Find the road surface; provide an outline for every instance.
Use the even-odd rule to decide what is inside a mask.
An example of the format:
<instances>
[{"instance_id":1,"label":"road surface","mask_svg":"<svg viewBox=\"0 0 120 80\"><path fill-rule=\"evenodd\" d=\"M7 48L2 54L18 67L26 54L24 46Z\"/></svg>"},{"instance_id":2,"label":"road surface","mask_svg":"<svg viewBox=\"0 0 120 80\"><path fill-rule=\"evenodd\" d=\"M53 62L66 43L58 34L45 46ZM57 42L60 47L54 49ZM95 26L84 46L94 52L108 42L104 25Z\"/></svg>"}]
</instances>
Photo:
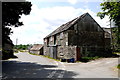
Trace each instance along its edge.
<instances>
[{"instance_id":1,"label":"road surface","mask_svg":"<svg viewBox=\"0 0 120 80\"><path fill-rule=\"evenodd\" d=\"M86 63L79 62L75 63L71 63L61 62L46 58L47 57L32 55L26 52L22 52L24 53L18 53L14 54L19 58L13 59L5 60L1 63L3 63L2 67L3 71L3 78L118 78L118 69L116 67L118 63L118 58L104 58L93 61Z\"/></svg>"}]
</instances>

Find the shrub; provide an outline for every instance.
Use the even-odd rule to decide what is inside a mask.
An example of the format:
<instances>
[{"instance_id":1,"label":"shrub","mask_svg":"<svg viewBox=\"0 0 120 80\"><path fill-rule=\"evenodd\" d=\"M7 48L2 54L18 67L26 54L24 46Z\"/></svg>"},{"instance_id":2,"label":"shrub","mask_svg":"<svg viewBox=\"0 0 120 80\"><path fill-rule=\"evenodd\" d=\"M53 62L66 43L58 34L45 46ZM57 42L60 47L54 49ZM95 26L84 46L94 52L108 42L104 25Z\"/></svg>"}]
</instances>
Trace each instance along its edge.
<instances>
[{"instance_id":1,"label":"shrub","mask_svg":"<svg viewBox=\"0 0 120 80\"><path fill-rule=\"evenodd\" d=\"M83 57L79 60L83 62L89 62L87 61L94 60L99 58L101 57L96 56L94 57Z\"/></svg>"},{"instance_id":2,"label":"shrub","mask_svg":"<svg viewBox=\"0 0 120 80\"><path fill-rule=\"evenodd\" d=\"M118 64L117 68L120 69L120 64Z\"/></svg>"}]
</instances>

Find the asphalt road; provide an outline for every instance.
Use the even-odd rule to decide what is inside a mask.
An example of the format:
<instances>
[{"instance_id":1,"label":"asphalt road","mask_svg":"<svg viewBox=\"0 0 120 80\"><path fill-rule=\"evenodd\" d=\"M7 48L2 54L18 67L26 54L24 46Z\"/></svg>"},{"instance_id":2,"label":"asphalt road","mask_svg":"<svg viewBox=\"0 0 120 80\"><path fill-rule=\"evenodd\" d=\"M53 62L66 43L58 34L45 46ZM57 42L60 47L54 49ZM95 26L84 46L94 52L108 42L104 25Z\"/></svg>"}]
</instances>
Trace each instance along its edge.
<instances>
[{"instance_id":1,"label":"asphalt road","mask_svg":"<svg viewBox=\"0 0 120 80\"><path fill-rule=\"evenodd\" d=\"M15 59L4 60L2 63L3 77L4 78L118 78L118 69L116 67L118 63L118 58L104 58L93 61L86 63L76 62L78 63L71 63L61 62L46 58L47 57L33 55L29 54L26 52L22 53L16 53L15 55L19 57Z\"/></svg>"}]
</instances>

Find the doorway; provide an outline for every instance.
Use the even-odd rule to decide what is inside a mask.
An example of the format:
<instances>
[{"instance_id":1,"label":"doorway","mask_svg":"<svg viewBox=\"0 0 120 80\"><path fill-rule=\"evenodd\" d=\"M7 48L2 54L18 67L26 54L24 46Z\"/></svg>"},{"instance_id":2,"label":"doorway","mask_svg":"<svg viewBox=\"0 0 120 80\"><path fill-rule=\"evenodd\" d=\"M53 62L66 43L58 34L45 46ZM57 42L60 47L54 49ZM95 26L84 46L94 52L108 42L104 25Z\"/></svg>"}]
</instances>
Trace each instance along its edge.
<instances>
[{"instance_id":1,"label":"doorway","mask_svg":"<svg viewBox=\"0 0 120 80\"><path fill-rule=\"evenodd\" d=\"M76 47L76 61L79 61L81 57L80 54L81 56L80 51L81 51L79 47Z\"/></svg>"},{"instance_id":2,"label":"doorway","mask_svg":"<svg viewBox=\"0 0 120 80\"><path fill-rule=\"evenodd\" d=\"M51 46L50 49L50 57L56 59L57 59L57 47L55 46Z\"/></svg>"}]
</instances>

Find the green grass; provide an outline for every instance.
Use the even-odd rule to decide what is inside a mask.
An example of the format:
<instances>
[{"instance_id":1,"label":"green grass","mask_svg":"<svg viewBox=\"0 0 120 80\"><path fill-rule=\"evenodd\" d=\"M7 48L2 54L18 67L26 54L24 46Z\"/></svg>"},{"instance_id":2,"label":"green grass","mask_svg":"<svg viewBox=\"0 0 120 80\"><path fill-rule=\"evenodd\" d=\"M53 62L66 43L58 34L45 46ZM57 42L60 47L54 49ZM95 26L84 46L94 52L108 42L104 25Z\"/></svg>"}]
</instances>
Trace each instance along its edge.
<instances>
[{"instance_id":1,"label":"green grass","mask_svg":"<svg viewBox=\"0 0 120 80\"><path fill-rule=\"evenodd\" d=\"M120 69L120 64L118 64L117 68Z\"/></svg>"},{"instance_id":2,"label":"green grass","mask_svg":"<svg viewBox=\"0 0 120 80\"><path fill-rule=\"evenodd\" d=\"M48 56L35 54L36 53L30 53L29 51L29 54L39 56L45 57L56 61L60 61L61 60L54 59Z\"/></svg>"},{"instance_id":3,"label":"green grass","mask_svg":"<svg viewBox=\"0 0 120 80\"><path fill-rule=\"evenodd\" d=\"M24 50L16 49L15 48L14 53L22 52L26 52Z\"/></svg>"},{"instance_id":4,"label":"green grass","mask_svg":"<svg viewBox=\"0 0 120 80\"><path fill-rule=\"evenodd\" d=\"M113 52L113 54L120 54L120 52Z\"/></svg>"},{"instance_id":5,"label":"green grass","mask_svg":"<svg viewBox=\"0 0 120 80\"><path fill-rule=\"evenodd\" d=\"M20 50L18 51L22 52L24 52L26 51Z\"/></svg>"},{"instance_id":6,"label":"green grass","mask_svg":"<svg viewBox=\"0 0 120 80\"><path fill-rule=\"evenodd\" d=\"M18 53L19 51L18 50L14 50L14 53Z\"/></svg>"},{"instance_id":7,"label":"green grass","mask_svg":"<svg viewBox=\"0 0 120 80\"><path fill-rule=\"evenodd\" d=\"M96 56L94 57L82 57L80 60L80 62L88 62L92 60L94 60L99 58L101 57Z\"/></svg>"},{"instance_id":8,"label":"green grass","mask_svg":"<svg viewBox=\"0 0 120 80\"><path fill-rule=\"evenodd\" d=\"M80 61L75 61L78 62L82 62Z\"/></svg>"},{"instance_id":9,"label":"green grass","mask_svg":"<svg viewBox=\"0 0 120 80\"><path fill-rule=\"evenodd\" d=\"M82 59L94 60L100 58L97 56L93 57L82 57Z\"/></svg>"}]
</instances>

